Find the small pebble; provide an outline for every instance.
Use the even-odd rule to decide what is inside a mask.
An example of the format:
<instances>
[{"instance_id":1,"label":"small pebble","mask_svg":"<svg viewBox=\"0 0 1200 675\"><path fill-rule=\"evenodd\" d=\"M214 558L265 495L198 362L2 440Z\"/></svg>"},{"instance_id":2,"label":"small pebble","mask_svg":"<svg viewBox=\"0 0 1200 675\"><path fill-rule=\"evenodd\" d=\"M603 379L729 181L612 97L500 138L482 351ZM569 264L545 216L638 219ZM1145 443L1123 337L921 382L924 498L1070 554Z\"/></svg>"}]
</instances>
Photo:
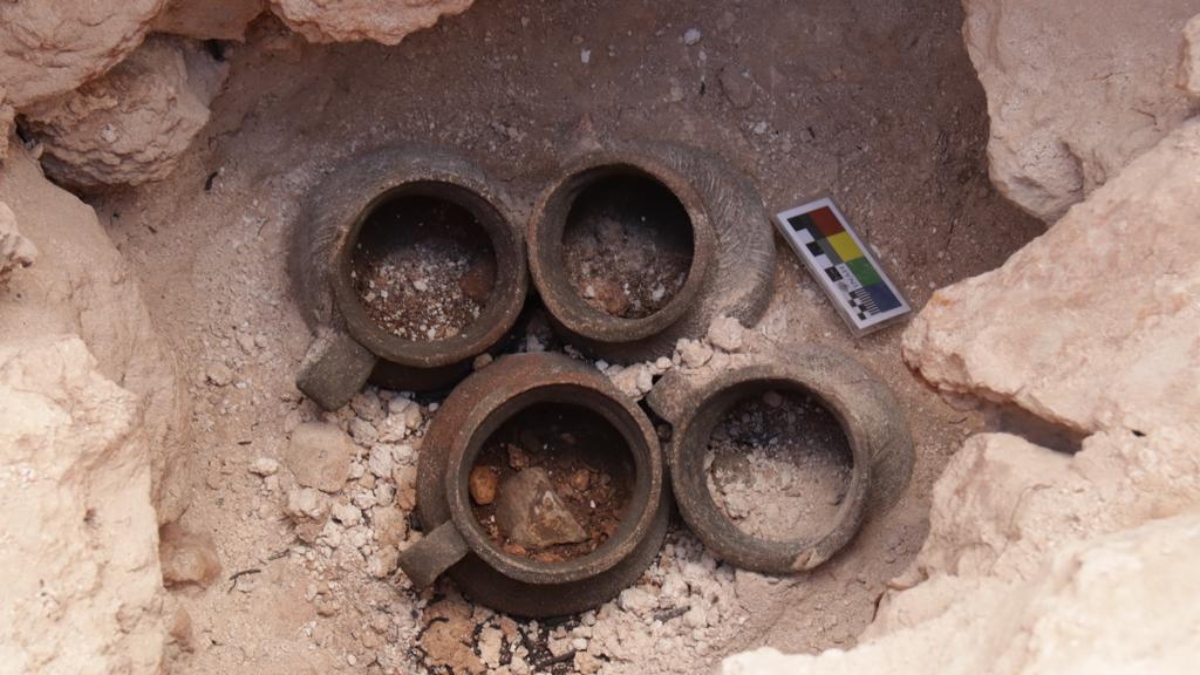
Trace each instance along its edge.
<instances>
[{"instance_id":1,"label":"small pebble","mask_svg":"<svg viewBox=\"0 0 1200 675\"><path fill-rule=\"evenodd\" d=\"M480 505L489 505L495 501L498 483L498 476L492 468L484 466L475 466L471 471L469 477L469 490L473 501Z\"/></svg>"},{"instance_id":2,"label":"small pebble","mask_svg":"<svg viewBox=\"0 0 1200 675\"><path fill-rule=\"evenodd\" d=\"M253 462L249 468L249 472L263 477L267 477L275 474L279 468L279 462L274 459L266 457L260 457Z\"/></svg>"}]
</instances>

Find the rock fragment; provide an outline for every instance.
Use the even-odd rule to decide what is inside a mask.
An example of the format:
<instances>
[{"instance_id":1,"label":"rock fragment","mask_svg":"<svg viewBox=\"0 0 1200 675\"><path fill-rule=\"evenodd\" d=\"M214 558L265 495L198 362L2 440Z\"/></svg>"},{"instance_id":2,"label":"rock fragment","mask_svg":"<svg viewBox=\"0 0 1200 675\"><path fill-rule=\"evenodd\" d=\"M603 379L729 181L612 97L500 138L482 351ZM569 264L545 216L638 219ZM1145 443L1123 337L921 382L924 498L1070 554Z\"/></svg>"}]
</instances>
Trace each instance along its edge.
<instances>
[{"instance_id":1,"label":"rock fragment","mask_svg":"<svg viewBox=\"0 0 1200 675\"><path fill-rule=\"evenodd\" d=\"M478 465L472 468L469 477L469 489L472 500L478 505L489 505L495 501L498 484L498 477L495 471L490 467Z\"/></svg>"},{"instance_id":2,"label":"rock fragment","mask_svg":"<svg viewBox=\"0 0 1200 675\"><path fill-rule=\"evenodd\" d=\"M254 474L265 478L276 474L279 468L279 462L273 458L265 457L259 457L249 466L249 471Z\"/></svg>"},{"instance_id":3,"label":"rock fragment","mask_svg":"<svg viewBox=\"0 0 1200 675\"><path fill-rule=\"evenodd\" d=\"M103 77L85 84L78 89L22 110L30 130L46 148L42 160L46 172L62 183L85 189L121 184L136 185L163 179L170 173L209 118L208 105L219 90L229 69L227 64L216 62L200 47L176 38L157 36L151 38Z\"/></svg>"},{"instance_id":4,"label":"rock fragment","mask_svg":"<svg viewBox=\"0 0 1200 675\"><path fill-rule=\"evenodd\" d=\"M549 546L582 542L587 539L587 534L559 499L545 469L534 467L525 470L508 479L500 488L497 500L496 513L497 524L511 543L528 548L544 548Z\"/></svg>"},{"instance_id":5,"label":"rock fragment","mask_svg":"<svg viewBox=\"0 0 1200 675\"><path fill-rule=\"evenodd\" d=\"M28 267L33 265L38 255L38 251L31 241L21 235L18 229L15 216L7 204L0 202L0 285L6 284L15 270Z\"/></svg>"},{"instance_id":6,"label":"rock fragment","mask_svg":"<svg viewBox=\"0 0 1200 675\"><path fill-rule=\"evenodd\" d=\"M395 45L410 33L433 26L441 16L461 13L471 5L473 0L411 0L398 4L390 0L343 0L333 3L322 0L269 0L271 9L290 28L312 42L342 42L372 40L387 45Z\"/></svg>"},{"instance_id":7,"label":"rock fragment","mask_svg":"<svg viewBox=\"0 0 1200 675\"><path fill-rule=\"evenodd\" d=\"M312 422L302 424L294 430L283 460L301 486L315 488L328 493L340 492L348 477L350 464L355 452L354 444L346 434L337 427L330 424Z\"/></svg>"},{"instance_id":8,"label":"rock fragment","mask_svg":"<svg viewBox=\"0 0 1200 675\"><path fill-rule=\"evenodd\" d=\"M745 330L735 317L721 316L713 321L708 331L707 336L708 341L716 348L726 352L737 352L742 348Z\"/></svg>"},{"instance_id":9,"label":"rock fragment","mask_svg":"<svg viewBox=\"0 0 1200 675\"><path fill-rule=\"evenodd\" d=\"M169 523L160 528L160 540L159 549L164 584L169 588L188 586L208 587L221 573L221 565L215 544L210 536L196 533L190 533L177 523Z\"/></svg>"}]
</instances>

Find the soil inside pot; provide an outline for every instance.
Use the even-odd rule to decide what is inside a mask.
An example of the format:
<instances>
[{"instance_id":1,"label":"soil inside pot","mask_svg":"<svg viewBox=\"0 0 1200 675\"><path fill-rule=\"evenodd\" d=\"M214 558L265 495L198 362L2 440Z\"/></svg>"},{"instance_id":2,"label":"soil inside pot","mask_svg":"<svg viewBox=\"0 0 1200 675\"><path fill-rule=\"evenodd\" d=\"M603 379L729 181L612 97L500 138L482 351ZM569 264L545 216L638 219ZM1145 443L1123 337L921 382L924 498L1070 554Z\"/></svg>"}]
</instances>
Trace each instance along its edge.
<instances>
[{"instance_id":1,"label":"soil inside pot","mask_svg":"<svg viewBox=\"0 0 1200 675\"><path fill-rule=\"evenodd\" d=\"M763 395L741 401L722 416L712 434L705 460L708 474L708 490L722 512L743 531L755 537L781 541L820 536L832 524L849 487L853 462L849 443L836 418L813 397L799 393L770 391Z\"/></svg>"},{"instance_id":2,"label":"soil inside pot","mask_svg":"<svg viewBox=\"0 0 1200 675\"><path fill-rule=\"evenodd\" d=\"M634 460L622 435L600 415L580 406L547 403L530 406L507 421L485 441L473 467L472 504L475 517L494 543L507 552L545 562L559 562L581 557L594 551L608 540L619 527L631 498L634 482ZM544 469L559 500L587 536L582 542L538 547L528 547L512 543L497 523L496 513L499 498L479 504L480 491L502 494L509 480L519 473L534 468Z\"/></svg>"},{"instance_id":3,"label":"soil inside pot","mask_svg":"<svg viewBox=\"0 0 1200 675\"><path fill-rule=\"evenodd\" d=\"M614 316L630 319L646 317L664 308L684 285L693 258L693 243L690 219L679 199L661 183L644 175L619 174L594 181L580 192L569 212L563 238L565 264L572 287L588 304Z\"/></svg>"},{"instance_id":4,"label":"soil inside pot","mask_svg":"<svg viewBox=\"0 0 1200 675\"><path fill-rule=\"evenodd\" d=\"M457 204L437 197L407 195L389 200L376 208L364 222L353 253L351 275L355 289L370 319L399 338L419 342L454 338L477 319L485 306L495 284L497 260L489 238L471 211Z\"/></svg>"}]
</instances>

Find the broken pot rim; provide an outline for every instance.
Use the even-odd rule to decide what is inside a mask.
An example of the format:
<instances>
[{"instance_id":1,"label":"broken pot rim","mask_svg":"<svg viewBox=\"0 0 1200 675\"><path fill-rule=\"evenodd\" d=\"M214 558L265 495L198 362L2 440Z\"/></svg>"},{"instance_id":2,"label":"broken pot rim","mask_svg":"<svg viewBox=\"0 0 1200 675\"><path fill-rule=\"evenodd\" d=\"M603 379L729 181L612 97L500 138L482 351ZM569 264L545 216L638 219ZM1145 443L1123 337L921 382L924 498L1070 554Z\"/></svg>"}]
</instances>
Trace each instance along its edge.
<instances>
[{"instance_id":1,"label":"broken pot rim","mask_svg":"<svg viewBox=\"0 0 1200 675\"><path fill-rule=\"evenodd\" d=\"M470 359L492 347L514 324L524 304L528 283L525 249L521 231L501 198L489 199L486 195L495 190L454 172L425 166L421 171L380 191L359 209L351 226L338 242L329 277L335 304L351 337L380 358L402 366L425 368L444 366ZM429 197L446 201L469 211L488 236L496 266L496 278L483 310L477 318L453 338L422 342L402 339L376 324L368 315L354 288L351 278L354 250L363 226L376 209L392 199L408 196Z\"/></svg>"},{"instance_id":2,"label":"broken pot rim","mask_svg":"<svg viewBox=\"0 0 1200 675\"><path fill-rule=\"evenodd\" d=\"M778 364L756 364L742 367L724 374L704 386L704 398L693 408L682 411L682 419L671 420L676 429L667 454L673 490L682 515L688 526L716 556L743 568L765 573L788 574L809 570L832 557L854 537L865 515L869 494L871 463L867 437L857 424L847 402L836 391L824 390ZM724 414L738 403L770 390L808 394L835 417L850 447L852 462L850 478L843 500L835 516L818 535L803 538L777 539L752 535L742 529L720 509L708 489L705 457L712 432ZM678 378L675 386L691 386Z\"/></svg>"},{"instance_id":3,"label":"broken pot rim","mask_svg":"<svg viewBox=\"0 0 1200 675\"><path fill-rule=\"evenodd\" d=\"M651 531L664 493L664 473L662 455L655 430L646 416L598 371L584 372L577 362L559 353L507 355L488 368L508 362L507 367L525 369L536 374L510 387L499 387L478 401L454 438L443 478L451 519L473 553L506 576L526 583L543 585L582 581L611 569L628 556ZM592 553L562 562L546 563L508 553L494 545L478 523L471 508L468 481L469 472L483 444L503 423L531 405L544 402L577 405L601 416L625 439L634 462L634 487L617 532ZM543 376L537 360L570 362L572 369L555 371L551 378Z\"/></svg>"},{"instance_id":4,"label":"broken pot rim","mask_svg":"<svg viewBox=\"0 0 1200 675\"><path fill-rule=\"evenodd\" d=\"M716 261L715 250L717 240L701 195L686 177L649 155L622 151L599 151L584 156L562 172L561 177L543 193L534 209L527 235L530 271L543 302L555 321L571 332L595 341L614 343L632 342L655 335L678 321L700 301L703 288ZM663 308L645 317L632 319L615 316L588 304L578 293L567 276L563 262L563 240L570 212L579 194L597 180L618 175L633 175L653 180L668 190L683 206L691 226L692 255L687 277L683 285Z\"/></svg>"}]
</instances>

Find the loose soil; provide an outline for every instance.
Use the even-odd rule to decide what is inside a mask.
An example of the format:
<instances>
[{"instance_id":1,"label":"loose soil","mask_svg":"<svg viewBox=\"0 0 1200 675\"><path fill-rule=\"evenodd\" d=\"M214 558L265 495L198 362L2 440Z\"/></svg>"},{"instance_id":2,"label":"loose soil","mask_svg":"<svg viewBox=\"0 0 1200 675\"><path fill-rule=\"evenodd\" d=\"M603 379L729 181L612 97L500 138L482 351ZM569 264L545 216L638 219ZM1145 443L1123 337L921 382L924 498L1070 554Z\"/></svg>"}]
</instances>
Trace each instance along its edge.
<instances>
[{"instance_id":1,"label":"loose soil","mask_svg":"<svg viewBox=\"0 0 1200 675\"><path fill-rule=\"evenodd\" d=\"M403 197L386 203L375 210L364 224L354 251L351 276L357 293L372 320L399 338L421 342L455 337L478 318L495 283L496 268L495 255L486 233L467 209L449 202L429 197Z\"/></svg>"},{"instance_id":2,"label":"loose soil","mask_svg":"<svg viewBox=\"0 0 1200 675\"><path fill-rule=\"evenodd\" d=\"M581 193L570 211L563 241L568 275L574 289L589 304L617 317L635 319L646 317L666 307L685 282L692 260L693 245L688 215L679 200L664 186L650 178L637 176L616 176L599 180Z\"/></svg>"},{"instance_id":3,"label":"loose soil","mask_svg":"<svg viewBox=\"0 0 1200 675\"><path fill-rule=\"evenodd\" d=\"M852 455L847 439L836 419L827 409L810 396L794 393L770 392L765 396L740 402L725 414L714 429L705 461L708 471L708 488L714 500L726 515L746 533L756 537L780 541L812 538L823 534L833 521L848 489L852 466Z\"/></svg>"},{"instance_id":4,"label":"loose soil","mask_svg":"<svg viewBox=\"0 0 1200 675\"><path fill-rule=\"evenodd\" d=\"M610 538L622 521L631 496L634 472L632 459L622 436L599 416L583 408L564 405L536 405L520 413L502 425L485 443L474 467L488 467L498 478L499 489L503 491L505 482L523 470L538 466L547 472L557 495L588 536L586 541L575 544L562 544L531 550L509 542L495 522L495 502L486 505L474 504L473 509L476 518L495 544L507 552L545 562L562 562L592 553Z\"/></svg>"}]
</instances>

